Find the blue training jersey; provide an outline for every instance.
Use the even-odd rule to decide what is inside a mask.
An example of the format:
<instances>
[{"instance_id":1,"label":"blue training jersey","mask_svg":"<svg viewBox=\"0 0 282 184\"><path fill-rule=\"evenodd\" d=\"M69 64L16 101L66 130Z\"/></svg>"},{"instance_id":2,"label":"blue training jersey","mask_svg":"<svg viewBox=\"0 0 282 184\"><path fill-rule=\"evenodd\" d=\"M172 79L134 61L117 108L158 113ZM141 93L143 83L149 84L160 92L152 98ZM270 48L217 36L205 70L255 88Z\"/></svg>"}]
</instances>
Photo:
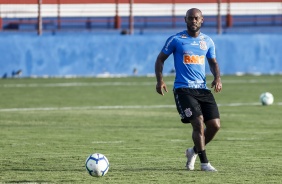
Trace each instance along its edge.
<instances>
[{"instance_id":1,"label":"blue training jersey","mask_svg":"<svg viewBox=\"0 0 282 184\"><path fill-rule=\"evenodd\" d=\"M208 89L206 84L205 69L205 58L216 58L215 47L214 43L210 37L202 33L200 33L198 37L195 38L188 35L188 33L186 30L172 36L168 38L162 50L167 56L173 53L174 59L174 65L176 73L174 84L174 88L185 88L204 89Z\"/></svg>"}]
</instances>

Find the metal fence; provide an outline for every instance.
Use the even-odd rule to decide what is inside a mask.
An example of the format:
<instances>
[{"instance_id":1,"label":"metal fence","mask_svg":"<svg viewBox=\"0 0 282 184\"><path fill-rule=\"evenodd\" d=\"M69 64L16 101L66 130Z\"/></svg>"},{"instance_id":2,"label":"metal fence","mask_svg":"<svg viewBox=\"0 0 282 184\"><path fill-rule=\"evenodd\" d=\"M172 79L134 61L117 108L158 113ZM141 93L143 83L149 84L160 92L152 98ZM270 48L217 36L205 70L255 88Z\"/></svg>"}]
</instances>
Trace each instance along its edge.
<instances>
[{"instance_id":1,"label":"metal fence","mask_svg":"<svg viewBox=\"0 0 282 184\"><path fill-rule=\"evenodd\" d=\"M256 31L263 32L271 32L282 33L282 2L232 2L228 1L224 2L218 1L215 3L208 2L194 3L183 3L174 1L163 3L135 3L131 0L126 3L120 3L117 1L104 3L89 1L89 3L79 4L58 3L50 4L45 4L40 0L35 1L29 0L27 4L0 4L0 31L5 32L17 31L24 32L36 32L40 35L43 32L72 31L116 31L122 34L133 34L134 30L139 32L143 32L156 30L160 31L178 28L185 28L183 18L187 10L192 7L196 7L202 10L205 20L203 27L207 29L213 30L218 33L227 32L252 32ZM58 0L55 2L61 2Z\"/></svg>"}]
</instances>

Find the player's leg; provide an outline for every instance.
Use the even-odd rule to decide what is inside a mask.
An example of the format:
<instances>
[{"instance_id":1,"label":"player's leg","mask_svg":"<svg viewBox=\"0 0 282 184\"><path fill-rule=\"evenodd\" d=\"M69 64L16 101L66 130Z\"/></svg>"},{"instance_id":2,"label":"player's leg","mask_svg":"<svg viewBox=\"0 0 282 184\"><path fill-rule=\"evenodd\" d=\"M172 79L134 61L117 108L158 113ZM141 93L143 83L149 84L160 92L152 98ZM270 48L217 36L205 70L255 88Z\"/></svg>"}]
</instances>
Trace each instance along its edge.
<instances>
[{"instance_id":1,"label":"player's leg","mask_svg":"<svg viewBox=\"0 0 282 184\"><path fill-rule=\"evenodd\" d=\"M220 127L220 120L218 119L212 119L214 120L210 120L206 122L205 123L206 127L204 133L205 146L212 140L218 131ZM199 152L198 154L201 160L201 170L206 171L216 171L216 169L212 166L210 164L207 159L205 151L205 147L204 150L203 148L204 152ZM192 149L195 149L199 150L196 146Z\"/></svg>"},{"instance_id":2,"label":"player's leg","mask_svg":"<svg viewBox=\"0 0 282 184\"><path fill-rule=\"evenodd\" d=\"M213 119L205 122L206 127L204 132L205 138L205 145L207 145L215 136L218 131L219 131L220 127L220 120L218 117L217 119ZM196 146L194 146L193 149L193 150L196 154L198 152Z\"/></svg>"},{"instance_id":3,"label":"player's leg","mask_svg":"<svg viewBox=\"0 0 282 184\"><path fill-rule=\"evenodd\" d=\"M204 96L200 102L203 115L205 123L204 121L204 123L206 127L205 130L204 134L205 140L205 146L211 141L219 130L220 128L220 124L219 113L218 108L212 93L209 91L205 91L203 92ZM205 158L201 158L204 160L201 160L201 169L205 171L216 171L216 169L210 165L210 164ZM204 151L203 155L199 152L198 154L200 158L206 156Z\"/></svg>"},{"instance_id":4,"label":"player's leg","mask_svg":"<svg viewBox=\"0 0 282 184\"><path fill-rule=\"evenodd\" d=\"M201 162L201 170L204 171L217 171L209 162L206 154L205 145L205 134L204 125L205 127L203 120L204 119L202 115L198 117L197 117L192 120L190 120L193 128L192 139L193 137L194 144Z\"/></svg>"},{"instance_id":5,"label":"player's leg","mask_svg":"<svg viewBox=\"0 0 282 184\"><path fill-rule=\"evenodd\" d=\"M197 117L201 117L202 119L198 121L203 122L203 117L201 113L200 106L195 98L190 94L192 93L193 95L193 90L185 89L176 89L175 91L174 89L174 94L176 106L180 116L183 123L190 123L192 119L197 119ZM193 148L188 148L185 152L185 154L187 158L186 166L188 170L194 170L194 165L197 157L197 153L195 152ZM197 134L195 132L195 134L191 137L195 137L195 140L197 143L200 138L197 138ZM204 131L204 125L202 122L202 135ZM206 142L202 141L202 145L206 144L204 143Z\"/></svg>"},{"instance_id":6,"label":"player's leg","mask_svg":"<svg viewBox=\"0 0 282 184\"><path fill-rule=\"evenodd\" d=\"M207 91L204 98L203 97L203 101L199 102L201 103L201 107L204 118L205 123L206 127L205 132L205 144L208 144L214 137L219 130L220 128L220 117L218 108L215 100L213 94L209 91Z\"/></svg>"},{"instance_id":7,"label":"player's leg","mask_svg":"<svg viewBox=\"0 0 282 184\"><path fill-rule=\"evenodd\" d=\"M197 117L190 121L192 125L193 130L192 133L192 137L195 147L197 151L198 152L205 149L205 126L203 121L203 117L202 115L198 117Z\"/></svg>"},{"instance_id":8,"label":"player's leg","mask_svg":"<svg viewBox=\"0 0 282 184\"><path fill-rule=\"evenodd\" d=\"M210 120L209 120L205 122L206 127L205 132L205 145L207 145L214 137L219 130L220 128L220 119L218 118Z\"/></svg>"},{"instance_id":9,"label":"player's leg","mask_svg":"<svg viewBox=\"0 0 282 184\"><path fill-rule=\"evenodd\" d=\"M192 139L195 146L194 147L196 148L188 148L186 151L187 162L186 166L188 170L194 170L195 160L196 162L197 155L199 155L202 164L203 163L208 163L208 161L205 152L205 139L204 130L205 126L203 120L203 116L201 115L197 117L191 120L190 120L192 127ZM195 150L200 150L196 152L195 151Z\"/></svg>"},{"instance_id":10,"label":"player's leg","mask_svg":"<svg viewBox=\"0 0 282 184\"><path fill-rule=\"evenodd\" d=\"M215 135L218 131L220 127L220 123L219 119L212 119L214 120L210 120L206 122L205 123L206 127L204 131L204 137L203 139L204 143L197 146L197 143L193 142L195 143L195 148L201 151L197 151L198 153L198 155L201 161L201 170L204 171L217 171L209 162L206 155L206 151L205 146L213 139Z\"/></svg>"},{"instance_id":11,"label":"player's leg","mask_svg":"<svg viewBox=\"0 0 282 184\"><path fill-rule=\"evenodd\" d=\"M208 163L207 157L205 153L205 143L204 126L203 117L202 115L197 117L192 120L191 121L190 119L193 130L192 133L192 139L194 143L194 149L189 148L188 150L193 150L194 154L200 155L199 156L201 163ZM193 168L195 163L195 161L193 164ZM189 162L189 157L187 157L188 159ZM197 152L195 151L196 149L197 151ZM191 163L190 164L191 166Z\"/></svg>"}]
</instances>

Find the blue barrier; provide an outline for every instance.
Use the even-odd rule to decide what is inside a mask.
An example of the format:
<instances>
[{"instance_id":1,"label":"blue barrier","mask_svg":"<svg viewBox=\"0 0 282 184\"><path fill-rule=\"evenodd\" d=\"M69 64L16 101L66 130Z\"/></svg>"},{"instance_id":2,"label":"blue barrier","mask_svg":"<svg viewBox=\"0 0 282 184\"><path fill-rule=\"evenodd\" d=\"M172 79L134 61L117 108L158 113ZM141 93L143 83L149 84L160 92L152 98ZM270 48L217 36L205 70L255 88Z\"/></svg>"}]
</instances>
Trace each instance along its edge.
<instances>
[{"instance_id":1,"label":"blue barrier","mask_svg":"<svg viewBox=\"0 0 282 184\"><path fill-rule=\"evenodd\" d=\"M137 70L139 75L146 75L154 73L154 66L155 60L162 47L169 35L147 34L149 35L132 35L134 36L111 34L107 35L90 33L84 34L66 33L68 34L47 35L39 36L27 34L28 35L16 34L0 34L0 51L1 55L0 60L0 75L4 77L10 77L17 74L17 71L22 71L21 77L39 76L38 77L48 76L52 77L56 76L60 77L67 76L97 76L106 74L119 75L133 75L133 72ZM222 74L236 74L240 73L247 74L282 74L282 64L281 60L282 56L282 39L281 35L270 35L258 34L228 35L210 35L213 39L216 45L217 53L217 57L221 70ZM164 69L164 73L169 73L173 68L173 59L171 55L166 62ZM207 73L211 73L210 72L207 65Z\"/></svg>"}]
</instances>

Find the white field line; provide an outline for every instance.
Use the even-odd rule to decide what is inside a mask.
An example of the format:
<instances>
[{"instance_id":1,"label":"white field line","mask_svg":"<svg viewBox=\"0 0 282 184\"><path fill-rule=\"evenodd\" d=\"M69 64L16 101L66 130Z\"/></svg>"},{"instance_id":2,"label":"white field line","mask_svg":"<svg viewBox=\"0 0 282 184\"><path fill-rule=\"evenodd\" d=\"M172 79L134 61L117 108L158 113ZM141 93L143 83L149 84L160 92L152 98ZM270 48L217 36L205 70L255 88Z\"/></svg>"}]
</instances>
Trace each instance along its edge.
<instances>
[{"instance_id":1,"label":"white field line","mask_svg":"<svg viewBox=\"0 0 282 184\"><path fill-rule=\"evenodd\" d=\"M152 85L152 86L156 84L155 82L89 82L76 82L74 83L55 83L41 84L37 83L25 84L4 84L0 85L0 87L7 88L13 88L32 87L80 87L87 86L85 87L92 86L138 86L136 85L148 86ZM168 81L167 83L169 84L173 84L173 82Z\"/></svg>"},{"instance_id":2,"label":"white field line","mask_svg":"<svg viewBox=\"0 0 282 184\"><path fill-rule=\"evenodd\" d=\"M94 106L74 107L48 107L28 108L16 108L0 109L0 112L10 112L29 111L56 111L75 110L97 110L124 109L154 109L159 108L157 109L170 108L175 108L175 105L139 105L125 106L122 105L118 106ZM231 107L244 106L261 106L261 104L259 103L230 103L228 104L218 104L218 106L227 106ZM273 104L274 105L282 106L282 102L278 102Z\"/></svg>"},{"instance_id":3,"label":"white field line","mask_svg":"<svg viewBox=\"0 0 282 184\"><path fill-rule=\"evenodd\" d=\"M46 107L40 108L42 107L36 108L16 108L4 109L0 109L0 112L4 112L21 111L55 111L72 110L99 110L104 109L102 110L113 109L144 109L163 108L171 108L176 106L170 105L161 105L143 106L136 105L134 106L93 106L75 107Z\"/></svg>"},{"instance_id":4,"label":"white field line","mask_svg":"<svg viewBox=\"0 0 282 184\"><path fill-rule=\"evenodd\" d=\"M40 83L20 84L0 84L0 88L14 88L33 87L80 87L87 86L85 87L94 86L138 86L155 86L156 82L73 82L69 83L68 82L64 83L46 83L44 84ZM270 80L264 79L266 80L260 80L252 79L250 80L223 80L223 84L226 83L230 83L234 84L239 83L282 83L282 79L276 80L277 81ZM166 84L171 85L173 84L173 81L166 81Z\"/></svg>"},{"instance_id":5,"label":"white field line","mask_svg":"<svg viewBox=\"0 0 282 184\"><path fill-rule=\"evenodd\" d=\"M253 138L255 137L249 138L244 138L240 137L236 138L238 137L234 138L228 138L227 136L226 140L229 141L249 141L256 140L260 140L260 138Z\"/></svg>"},{"instance_id":6,"label":"white field line","mask_svg":"<svg viewBox=\"0 0 282 184\"><path fill-rule=\"evenodd\" d=\"M118 144L123 143L125 142L120 140L118 141L94 141L91 143L100 144Z\"/></svg>"}]
</instances>

